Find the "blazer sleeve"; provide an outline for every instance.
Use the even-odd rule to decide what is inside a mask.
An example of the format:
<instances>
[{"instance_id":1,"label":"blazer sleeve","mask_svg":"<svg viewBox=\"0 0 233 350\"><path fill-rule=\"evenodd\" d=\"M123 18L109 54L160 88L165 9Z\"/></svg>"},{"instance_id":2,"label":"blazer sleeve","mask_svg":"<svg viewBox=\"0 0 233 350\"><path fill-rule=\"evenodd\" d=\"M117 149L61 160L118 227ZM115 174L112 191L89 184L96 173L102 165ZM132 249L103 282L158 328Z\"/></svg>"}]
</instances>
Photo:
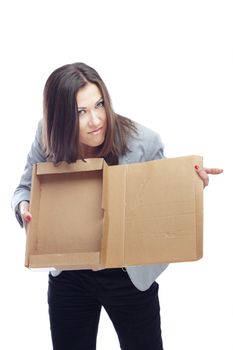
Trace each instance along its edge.
<instances>
[{"instance_id":1,"label":"blazer sleeve","mask_svg":"<svg viewBox=\"0 0 233 350\"><path fill-rule=\"evenodd\" d=\"M21 216L19 212L19 203L24 200L29 202L30 200L32 173L33 164L46 161L46 157L43 151L42 142L42 121L40 121L37 128L35 137L34 141L31 146L31 148L27 156L27 159L23 174L22 175L19 184L16 189L13 195L11 205L14 212L19 223L23 228L23 222Z\"/></svg>"}]
</instances>

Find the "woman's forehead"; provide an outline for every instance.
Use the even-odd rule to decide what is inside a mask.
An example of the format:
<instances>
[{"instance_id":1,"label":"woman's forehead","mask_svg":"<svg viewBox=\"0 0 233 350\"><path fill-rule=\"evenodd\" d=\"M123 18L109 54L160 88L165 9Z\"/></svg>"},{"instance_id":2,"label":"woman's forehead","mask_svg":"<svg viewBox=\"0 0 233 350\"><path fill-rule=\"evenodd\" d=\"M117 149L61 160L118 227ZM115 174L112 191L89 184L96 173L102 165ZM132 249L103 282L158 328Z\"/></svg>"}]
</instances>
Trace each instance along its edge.
<instances>
[{"instance_id":1,"label":"woman's forehead","mask_svg":"<svg viewBox=\"0 0 233 350\"><path fill-rule=\"evenodd\" d=\"M93 83L89 83L84 86L85 87L80 88L76 96L76 100L79 107L87 107L91 105L96 103L102 96L101 92L97 85Z\"/></svg>"}]
</instances>

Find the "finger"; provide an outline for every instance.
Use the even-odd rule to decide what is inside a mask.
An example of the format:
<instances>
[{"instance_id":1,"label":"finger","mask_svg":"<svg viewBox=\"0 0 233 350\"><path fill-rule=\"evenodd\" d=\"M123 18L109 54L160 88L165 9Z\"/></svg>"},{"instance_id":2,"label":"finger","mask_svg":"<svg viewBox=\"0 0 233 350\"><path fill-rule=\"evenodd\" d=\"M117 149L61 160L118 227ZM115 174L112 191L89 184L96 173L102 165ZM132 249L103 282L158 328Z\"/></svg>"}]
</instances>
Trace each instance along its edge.
<instances>
[{"instance_id":1,"label":"finger","mask_svg":"<svg viewBox=\"0 0 233 350\"><path fill-rule=\"evenodd\" d=\"M198 168L200 167L197 165L195 165L195 169L199 176L203 182L203 186L205 187L208 186L209 182L209 177L206 171L205 170L205 169Z\"/></svg>"},{"instance_id":2,"label":"finger","mask_svg":"<svg viewBox=\"0 0 233 350\"><path fill-rule=\"evenodd\" d=\"M27 222L30 222L32 220L32 216L30 212L28 211L26 211L26 212L22 214L22 219Z\"/></svg>"},{"instance_id":3,"label":"finger","mask_svg":"<svg viewBox=\"0 0 233 350\"><path fill-rule=\"evenodd\" d=\"M29 203L27 201L23 201L21 202L20 203L20 208L19 206L20 210L21 215L22 214L27 211L29 210Z\"/></svg>"},{"instance_id":4,"label":"finger","mask_svg":"<svg viewBox=\"0 0 233 350\"><path fill-rule=\"evenodd\" d=\"M198 170L198 173L203 182L204 187L208 186L209 182L209 177L207 173L203 170L201 169L202 170Z\"/></svg>"},{"instance_id":5,"label":"finger","mask_svg":"<svg viewBox=\"0 0 233 350\"><path fill-rule=\"evenodd\" d=\"M207 174L216 175L221 174L223 171L223 169L217 168L203 168L203 170L205 170Z\"/></svg>"},{"instance_id":6,"label":"finger","mask_svg":"<svg viewBox=\"0 0 233 350\"><path fill-rule=\"evenodd\" d=\"M22 201L20 204L20 212L22 219L26 222L30 222L32 220L32 216L30 212L29 211L29 203L26 201Z\"/></svg>"}]
</instances>

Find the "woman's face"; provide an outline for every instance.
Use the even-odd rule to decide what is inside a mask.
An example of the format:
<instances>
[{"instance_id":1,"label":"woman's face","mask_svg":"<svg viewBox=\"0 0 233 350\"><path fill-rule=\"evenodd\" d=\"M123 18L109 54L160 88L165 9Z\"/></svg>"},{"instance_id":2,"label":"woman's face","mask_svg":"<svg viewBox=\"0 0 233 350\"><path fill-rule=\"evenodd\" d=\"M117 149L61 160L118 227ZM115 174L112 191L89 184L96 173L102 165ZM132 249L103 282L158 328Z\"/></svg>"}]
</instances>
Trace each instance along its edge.
<instances>
[{"instance_id":1,"label":"woman's face","mask_svg":"<svg viewBox=\"0 0 233 350\"><path fill-rule=\"evenodd\" d=\"M77 103L78 107L79 121L79 140L83 147L85 157L93 157L96 153L96 147L100 146L104 142L107 125L107 121L103 98L103 97L99 89L95 84L91 83L87 83L83 88L79 89L76 98Z\"/></svg>"}]
</instances>

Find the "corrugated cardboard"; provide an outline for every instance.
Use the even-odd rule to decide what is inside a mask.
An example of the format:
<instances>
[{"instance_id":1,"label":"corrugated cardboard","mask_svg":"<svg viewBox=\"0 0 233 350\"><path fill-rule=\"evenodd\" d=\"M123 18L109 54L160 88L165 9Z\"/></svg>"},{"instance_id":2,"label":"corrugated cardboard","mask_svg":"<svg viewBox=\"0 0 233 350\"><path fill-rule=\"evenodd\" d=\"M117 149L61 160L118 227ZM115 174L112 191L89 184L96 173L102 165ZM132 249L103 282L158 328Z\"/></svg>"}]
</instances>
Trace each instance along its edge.
<instances>
[{"instance_id":1,"label":"corrugated cardboard","mask_svg":"<svg viewBox=\"0 0 233 350\"><path fill-rule=\"evenodd\" d=\"M143 163L124 165L108 166L103 159L89 159L85 162L81 161L69 164L63 162L56 167L51 163L41 163L34 165L32 181L31 211L33 219L28 226L26 256L25 266L30 267L51 267L65 269L101 267L116 267L167 262L192 261L202 258L203 198L203 183L194 170L195 163L202 167L202 158L198 156L189 156L151 161Z\"/></svg>"}]
</instances>

